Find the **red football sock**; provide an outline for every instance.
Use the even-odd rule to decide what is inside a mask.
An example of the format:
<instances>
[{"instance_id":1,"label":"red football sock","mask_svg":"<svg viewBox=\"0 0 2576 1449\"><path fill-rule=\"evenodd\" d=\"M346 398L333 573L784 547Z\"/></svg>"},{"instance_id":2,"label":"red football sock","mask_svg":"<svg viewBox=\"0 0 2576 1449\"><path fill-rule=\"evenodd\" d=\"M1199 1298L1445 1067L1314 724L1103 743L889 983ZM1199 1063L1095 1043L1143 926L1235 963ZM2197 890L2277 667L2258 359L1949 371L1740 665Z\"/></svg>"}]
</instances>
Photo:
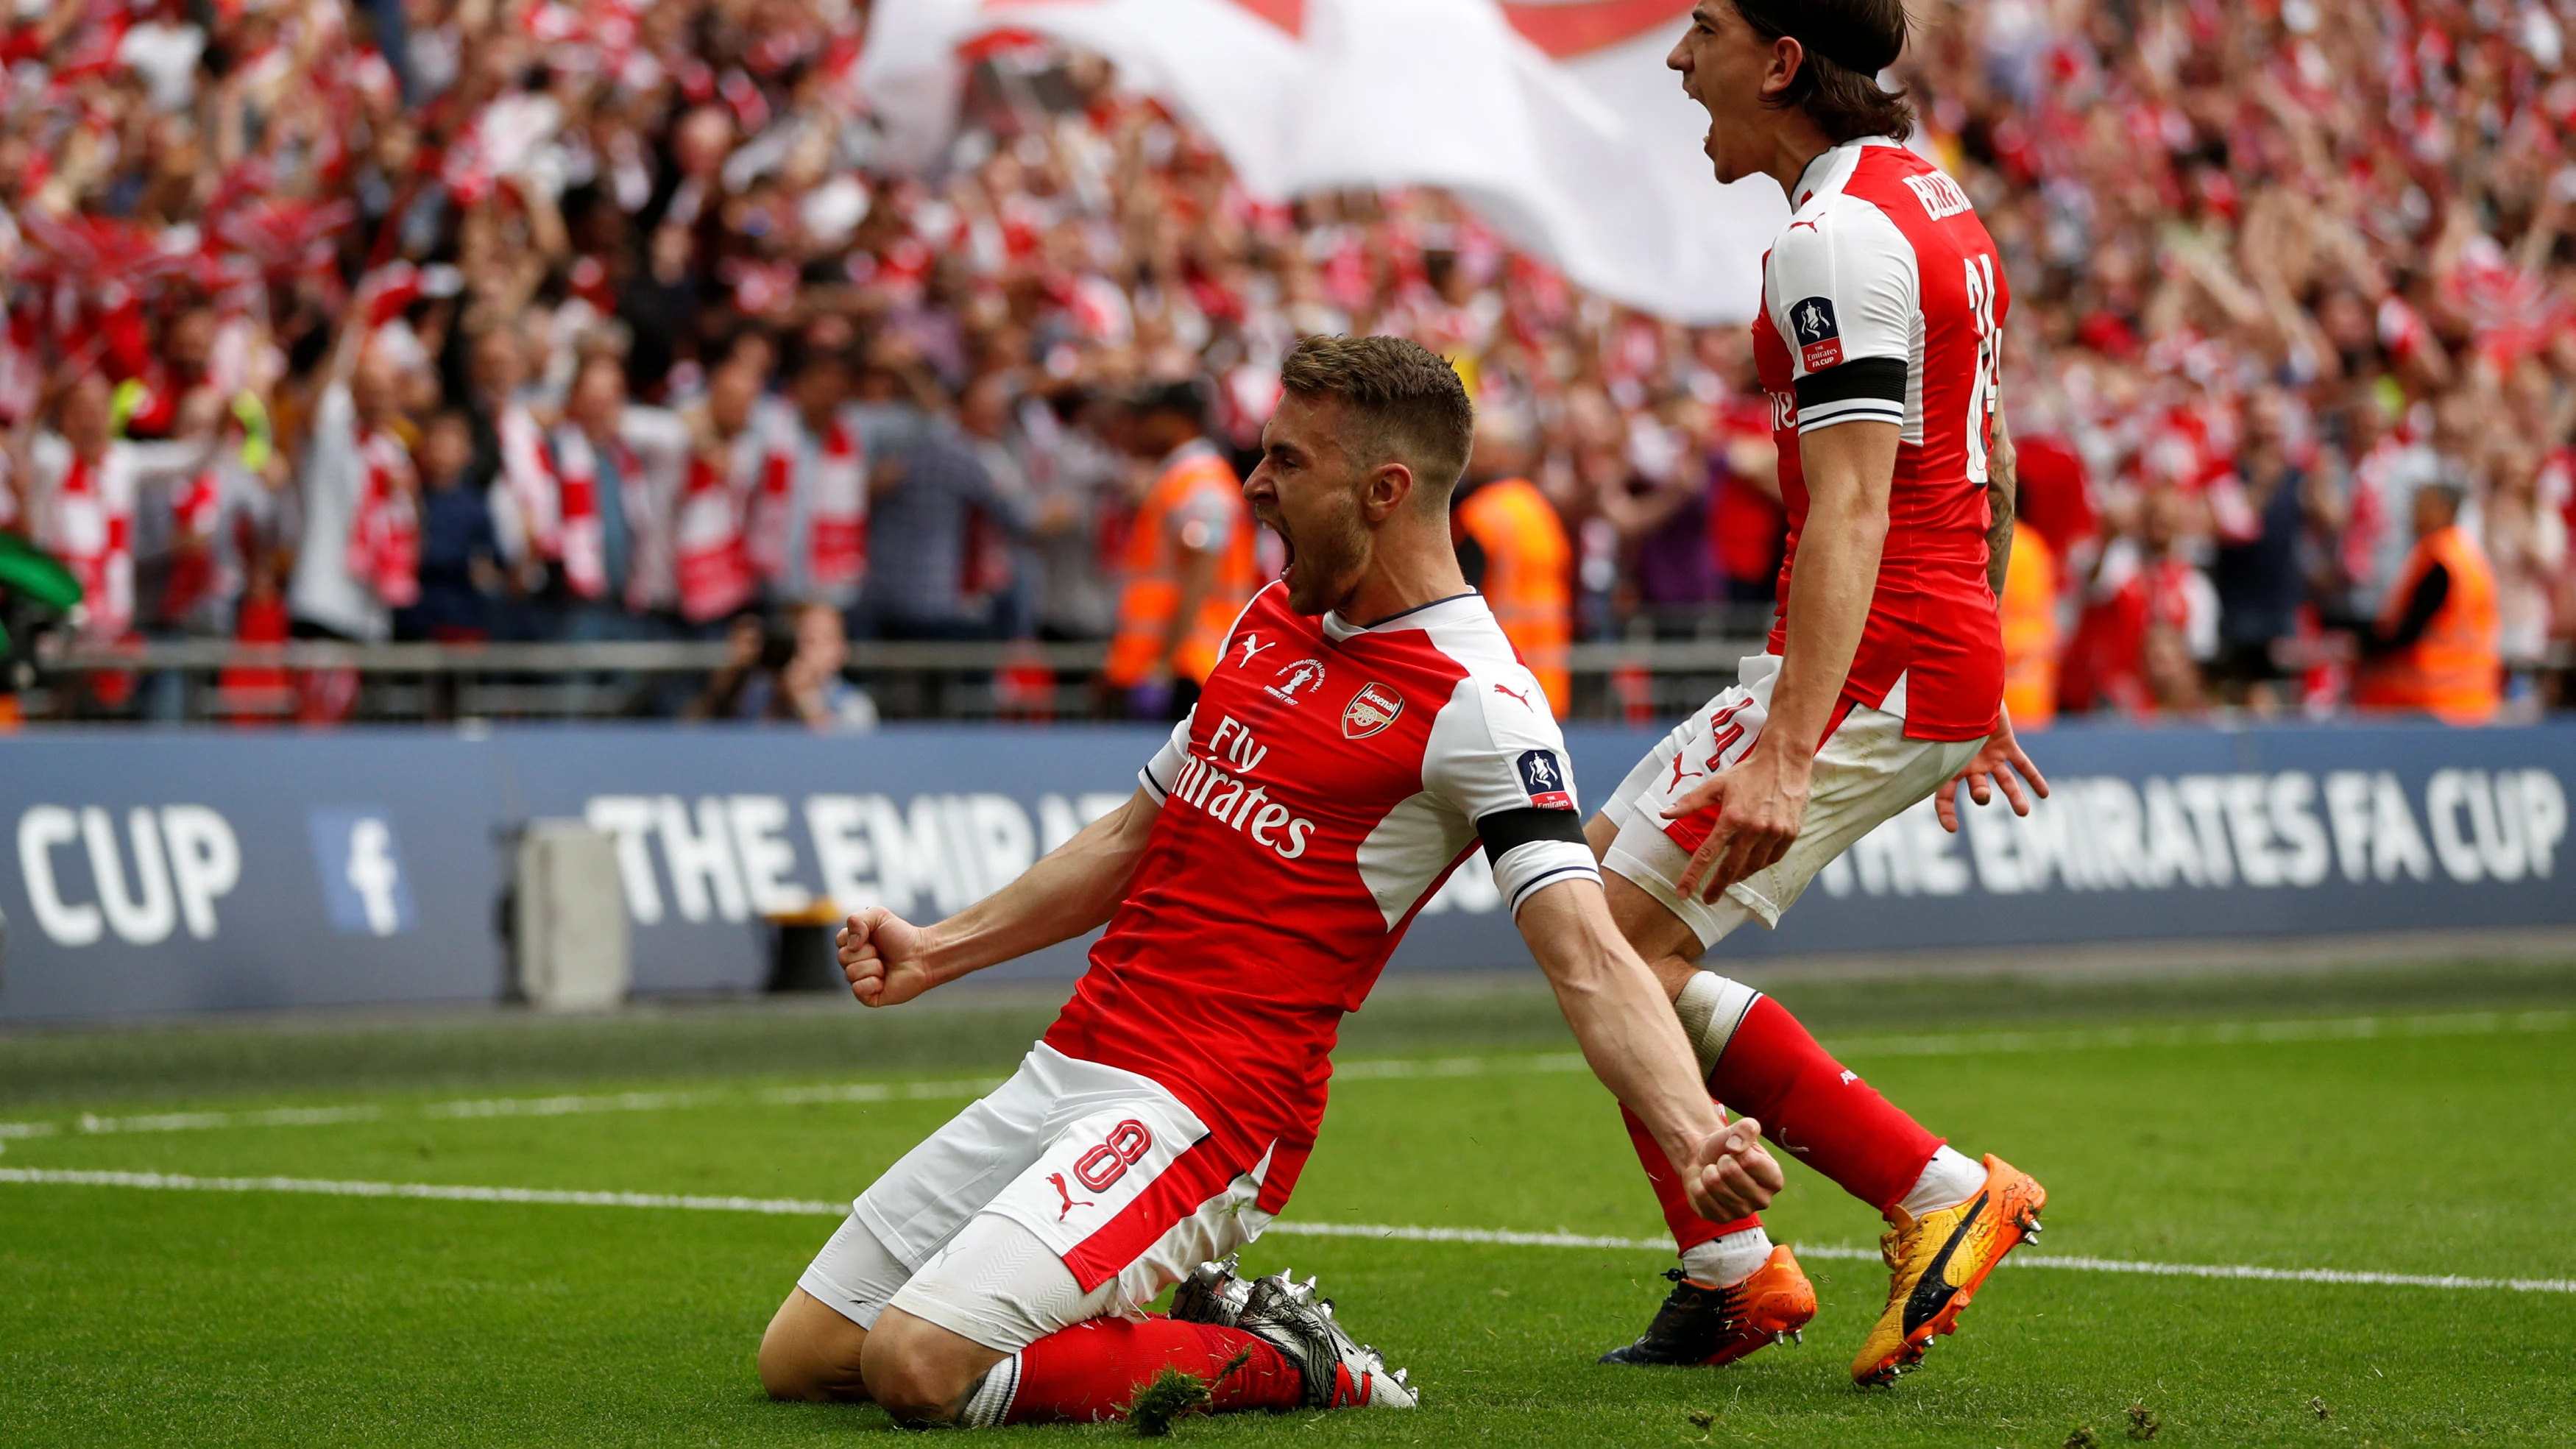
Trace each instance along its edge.
<instances>
[{"instance_id":1,"label":"red football sock","mask_svg":"<svg viewBox=\"0 0 2576 1449\"><path fill-rule=\"evenodd\" d=\"M1044 1337L1019 1354L1019 1381L1003 1422L1092 1421L1122 1416L1136 1392L1168 1366L1211 1380L1210 1412L1295 1409L1302 1402L1303 1376L1273 1346L1243 1330L1180 1321L1157 1316L1138 1321L1115 1318L1094 1319ZM1240 1353L1249 1355L1231 1373L1218 1374Z\"/></svg>"},{"instance_id":2,"label":"red football sock","mask_svg":"<svg viewBox=\"0 0 2576 1449\"><path fill-rule=\"evenodd\" d=\"M1766 1137L1883 1214L1911 1191L1942 1142L1824 1051L1787 1010L1765 995L1754 1003L1734 1033L1709 1080L1711 1092L1760 1122Z\"/></svg>"},{"instance_id":3,"label":"red football sock","mask_svg":"<svg viewBox=\"0 0 2576 1449\"><path fill-rule=\"evenodd\" d=\"M1623 1105L1621 1113L1640 1161L1644 1167L1678 1249L1684 1251L1729 1233L1762 1225L1757 1215L1726 1223L1714 1223L1698 1215L1685 1196L1681 1179L1663 1150L1642 1122Z\"/></svg>"}]
</instances>

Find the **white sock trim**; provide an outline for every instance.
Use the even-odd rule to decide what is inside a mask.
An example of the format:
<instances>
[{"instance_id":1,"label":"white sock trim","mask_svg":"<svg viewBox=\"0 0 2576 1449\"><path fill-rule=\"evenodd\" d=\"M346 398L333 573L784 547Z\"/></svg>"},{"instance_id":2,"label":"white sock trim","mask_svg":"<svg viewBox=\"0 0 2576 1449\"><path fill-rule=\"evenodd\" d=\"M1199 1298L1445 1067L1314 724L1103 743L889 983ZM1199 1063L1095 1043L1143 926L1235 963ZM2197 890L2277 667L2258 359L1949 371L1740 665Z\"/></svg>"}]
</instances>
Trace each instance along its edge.
<instances>
[{"instance_id":1,"label":"white sock trim","mask_svg":"<svg viewBox=\"0 0 2576 1449\"><path fill-rule=\"evenodd\" d=\"M1756 1225L1694 1246L1680 1254L1683 1271L1692 1280L1720 1287L1740 1283L1762 1267L1773 1251L1773 1245L1762 1226Z\"/></svg>"},{"instance_id":2,"label":"white sock trim","mask_svg":"<svg viewBox=\"0 0 2576 1449\"><path fill-rule=\"evenodd\" d=\"M1703 1080L1712 1073L1739 1025L1761 994L1749 986L1707 971L1696 971L1675 999L1675 1007L1696 1055Z\"/></svg>"},{"instance_id":3,"label":"white sock trim","mask_svg":"<svg viewBox=\"0 0 2576 1449\"><path fill-rule=\"evenodd\" d=\"M1968 1200L1984 1186L1987 1174L1981 1164L1945 1144L1937 1150L1915 1185L1897 1205L1912 1218L1956 1206Z\"/></svg>"},{"instance_id":4,"label":"white sock trim","mask_svg":"<svg viewBox=\"0 0 2576 1449\"><path fill-rule=\"evenodd\" d=\"M978 1428L1000 1427L1004 1424L1014 1401L1022 1367L1022 1355L1014 1354L994 1365L969 1394L959 1416L959 1427Z\"/></svg>"}]
</instances>

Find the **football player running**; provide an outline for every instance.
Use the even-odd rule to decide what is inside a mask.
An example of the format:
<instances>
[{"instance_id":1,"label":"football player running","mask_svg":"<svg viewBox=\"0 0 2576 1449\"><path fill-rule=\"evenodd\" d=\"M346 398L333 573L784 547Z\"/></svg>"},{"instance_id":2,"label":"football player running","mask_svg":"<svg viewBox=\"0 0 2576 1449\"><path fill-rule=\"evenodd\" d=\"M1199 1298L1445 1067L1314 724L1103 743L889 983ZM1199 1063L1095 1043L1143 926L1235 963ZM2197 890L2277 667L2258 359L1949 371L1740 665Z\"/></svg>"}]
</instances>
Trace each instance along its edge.
<instances>
[{"instance_id":1,"label":"football player running","mask_svg":"<svg viewBox=\"0 0 2576 1449\"><path fill-rule=\"evenodd\" d=\"M1668 62L1711 119L1704 146L1721 183L1763 174L1780 184L1793 212L1764 259L1763 305L1753 327L1758 370L1772 406L1791 530L1768 649L1636 766L1589 825L1615 919L1670 993L1715 1097L1763 1121L1767 1137L1886 1216L1890 1295L1851 1367L1858 1382L1886 1382L1917 1363L2009 1250L2037 1230L2044 1189L1996 1156L1973 1161L1924 1129L1832 1057L1778 1004L1695 963L1744 921L1773 926L1821 868L1868 831L1932 794L1942 824L1955 831L1958 781L1982 804L1999 787L2017 812L2048 787L2020 749L2001 706L2003 670L1997 603L2011 535L2015 480L1995 384L2008 293L1995 249L1960 186L1905 147L1913 108L1873 79L1902 52L1907 21L1900 0L1700 0ZM1771 1245L1756 1216L1718 1225L1694 1214L1653 1135L1631 1129L1683 1255L1675 1286L1645 1334L1609 1362L1719 1365L1799 1332L1817 1304L1788 1247Z\"/></svg>"},{"instance_id":2,"label":"football player running","mask_svg":"<svg viewBox=\"0 0 2576 1449\"><path fill-rule=\"evenodd\" d=\"M1449 365L1413 342L1309 337L1283 364L1284 392L1244 495L1287 547L1286 572L1243 609L1194 709L1144 768L1131 798L982 903L926 928L873 906L848 919L838 954L860 1003L889 1008L965 974L1107 925L1071 1001L1013 1078L915 1148L869 1187L779 1308L758 1351L762 1382L775 1398L874 1400L902 1421L983 1425L1114 1416L1166 1366L1209 1380L1213 1410L1413 1406L1415 1389L1346 1332L1310 1281L1236 1279L1232 1259L1284 1207L1320 1125L1339 1017L1360 1004L1413 914L1480 845L1589 1062L1639 1124L1689 1210L1731 1222L1767 1204L1783 1178L1750 1119L1724 1124L1665 994L1611 920L1548 703L1455 562L1447 503L1469 454L1473 410ZM1140 1310L1177 1282L1170 1318Z\"/></svg>"}]
</instances>

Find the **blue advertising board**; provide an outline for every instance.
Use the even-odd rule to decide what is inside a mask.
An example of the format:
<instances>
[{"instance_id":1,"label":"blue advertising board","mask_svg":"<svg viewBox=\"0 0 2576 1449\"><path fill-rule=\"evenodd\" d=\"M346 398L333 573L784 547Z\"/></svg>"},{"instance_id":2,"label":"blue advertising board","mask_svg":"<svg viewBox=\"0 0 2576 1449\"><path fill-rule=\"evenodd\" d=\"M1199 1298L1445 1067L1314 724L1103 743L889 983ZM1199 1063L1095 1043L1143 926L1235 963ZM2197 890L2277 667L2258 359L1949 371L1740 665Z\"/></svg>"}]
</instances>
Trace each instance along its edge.
<instances>
[{"instance_id":1,"label":"blue advertising board","mask_svg":"<svg viewBox=\"0 0 2576 1449\"><path fill-rule=\"evenodd\" d=\"M757 991L768 977L769 915L881 903L917 920L937 919L989 894L1127 795L1162 731L1141 727L920 725L838 737L772 728L638 725L429 732L45 734L0 740L0 818L17 845L0 869L9 950L0 970L0 1022L339 1003L491 999L502 987L501 903L516 832L530 819L584 819L615 841L640 993ZM2057 729L2028 742L2056 790L2025 820L1995 803L1946 834L1926 802L1876 830L1826 870L1774 932L1750 927L1719 947L1720 958L2576 924L2576 895L2560 875L2576 766L2576 724L2471 731L2412 725ZM1425 906L1390 969L1505 968L1528 959L1478 857ZM1594 802L1656 739L1654 731L1581 727L1567 731L1579 795ZM1078 941L993 969L1000 978L1068 977L1082 968Z\"/></svg>"},{"instance_id":2,"label":"blue advertising board","mask_svg":"<svg viewBox=\"0 0 2576 1449\"><path fill-rule=\"evenodd\" d=\"M332 734L110 733L32 735L0 742L0 811L16 846L0 873L0 911L9 926L8 954L0 966L0 1020L159 1014L291 1005L490 1000L502 984L495 911L502 880L494 834L501 821L487 746L440 733L352 731Z\"/></svg>"}]
</instances>

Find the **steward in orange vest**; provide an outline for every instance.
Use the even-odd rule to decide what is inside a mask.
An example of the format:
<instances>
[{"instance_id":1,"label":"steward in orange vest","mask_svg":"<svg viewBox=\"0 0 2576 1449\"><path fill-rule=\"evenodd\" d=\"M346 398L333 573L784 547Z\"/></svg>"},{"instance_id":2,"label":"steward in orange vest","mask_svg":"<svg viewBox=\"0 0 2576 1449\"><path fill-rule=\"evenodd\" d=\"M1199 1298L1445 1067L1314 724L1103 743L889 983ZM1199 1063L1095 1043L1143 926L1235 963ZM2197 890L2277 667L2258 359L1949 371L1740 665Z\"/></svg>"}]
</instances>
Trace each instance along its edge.
<instances>
[{"instance_id":1,"label":"steward in orange vest","mask_svg":"<svg viewBox=\"0 0 2576 1449\"><path fill-rule=\"evenodd\" d=\"M1452 496L1452 534L1467 581L1481 593L1517 654L1539 681L1558 719L1566 718L1570 705L1571 576L1572 552L1568 534L1552 502L1523 474L1530 460L1525 423L1497 408L1479 412L1467 476Z\"/></svg>"},{"instance_id":2,"label":"steward in orange vest","mask_svg":"<svg viewBox=\"0 0 2576 1449\"><path fill-rule=\"evenodd\" d=\"M1103 672L1121 713L1177 719L1195 703L1199 686L1221 656L1226 632L1258 586L1254 525L1233 467L1203 432L1201 403L1194 387L1178 383L1149 393L1134 417L1131 450L1163 461L1130 526L1122 567L1118 625Z\"/></svg>"},{"instance_id":3,"label":"steward in orange vest","mask_svg":"<svg viewBox=\"0 0 2576 1449\"><path fill-rule=\"evenodd\" d=\"M2501 663L2494 574L2481 548L2456 522L2462 495L2447 486L2424 486L2414 493L2413 522L2417 540L2363 645L2364 662L2355 682L2354 703L2361 709L2431 714L2447 723L2473 726L2491 721L2501 702Z\"/></svg>"},{"instance_id":4,"label":"steward in orange vest","mask_svg":"<svg viewBox=\"0 0 2576 1449\"><path fill-rule=\"evenodd\" d=\"M2054 549L2039 531L2025 524L2016 528L2011 541L1999 614L2005 663L2005 707L2017 731L2041 728L2053 722L2057 704L2060 642L2057 614L2059 567Z\"/></svg>"}]
</instances>

